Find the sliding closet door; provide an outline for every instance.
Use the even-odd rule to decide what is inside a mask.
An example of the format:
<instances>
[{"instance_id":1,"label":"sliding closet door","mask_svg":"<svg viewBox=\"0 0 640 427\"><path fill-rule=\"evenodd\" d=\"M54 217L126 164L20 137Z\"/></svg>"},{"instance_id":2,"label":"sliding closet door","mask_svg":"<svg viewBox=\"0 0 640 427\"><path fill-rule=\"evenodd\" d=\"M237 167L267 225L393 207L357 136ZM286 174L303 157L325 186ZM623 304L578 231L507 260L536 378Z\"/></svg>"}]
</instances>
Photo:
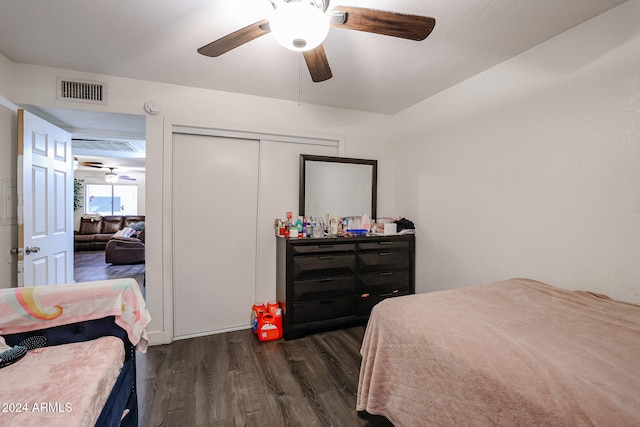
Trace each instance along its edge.
<instances>
[{"instance_id":1,"label":"sliding closet door","mask_svg":"<svg viewBox=\"0 0 640 427\"><path fill-rule=\"evenodd\" d=\"M174 334L176 338L201 335L246 327L249 323L249 315L255 294L256 238L259 158L259 142L252 140L175 133L174 137L173 154L174 259L173 272Z\"/></svg>"},{"instance_id":2,"label":"sliding closet door","mask_svg":"<svg viewBox=\"0 0 640 427\"><path fill-rule=\"evenodd\" d=\"M338 156L338 142L333 145L323 145L308 143L297 143L262 140L261 145L261 157L259 206L258 251L257 300L266 302L270 299L275 299L276 279L276 240L273 226L275 218L285 218L286 211L291 211L294 215L298 215L299 199L299 162L300 154L307 154L331 156Z\"/></svg>"}]
</instances>

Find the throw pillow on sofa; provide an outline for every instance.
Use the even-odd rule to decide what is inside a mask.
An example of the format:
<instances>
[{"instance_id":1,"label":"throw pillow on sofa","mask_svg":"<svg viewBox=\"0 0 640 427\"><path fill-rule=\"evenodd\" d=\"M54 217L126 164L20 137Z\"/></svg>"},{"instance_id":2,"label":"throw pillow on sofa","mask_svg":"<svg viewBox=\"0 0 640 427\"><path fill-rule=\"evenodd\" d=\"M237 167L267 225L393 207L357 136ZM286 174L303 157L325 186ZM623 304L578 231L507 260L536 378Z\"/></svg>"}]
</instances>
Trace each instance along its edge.
<instances>
[{"instance_id":1,"label":"throw pillow on sofa","mask_svg":"<svg viewBox=\"0 0 640 427\"><path fill-rule=\"evenodd\" d=\"M145 226L145 222L144 221L140 221L142 222L133 223L128 226L139 232L142 231L142 230Z\"/></svg>"},{"instance_id":2,"label":"throw pillow on sofa","mask_svg":"<svg viewBox=\"0 0 640 427\"><path fill-rule=\"evenodd\" d=\"M131 237L135 235L137 235L137 231L133 228L129 227L126 227L120 230L119 230L115 233L114 237Z\"/></svg>"}]
</instances>

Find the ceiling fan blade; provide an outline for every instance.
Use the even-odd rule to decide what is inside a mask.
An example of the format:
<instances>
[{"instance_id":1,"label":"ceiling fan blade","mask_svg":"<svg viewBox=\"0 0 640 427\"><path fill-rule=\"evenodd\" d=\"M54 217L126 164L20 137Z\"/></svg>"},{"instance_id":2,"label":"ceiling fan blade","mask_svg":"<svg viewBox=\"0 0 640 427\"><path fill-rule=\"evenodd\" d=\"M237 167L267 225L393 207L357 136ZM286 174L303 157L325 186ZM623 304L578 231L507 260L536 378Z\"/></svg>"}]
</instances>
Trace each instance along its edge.
<instances>
[{"instance_id":1,"label":"ceiling fan blade","mask_svg":"<svg viewBox=\"0 0 640 427\"><path fill-rule=\"evenodd\" d=\"M100 162L78 162L79 165L87 167L98 168L103 168L103 164Z\"/></svg>"},{"instance_id":2,"label":"ceiling fan blade","mask_svg":"<svg viewBox=\"0 0 640 427\"><path fill-rule=\"evenodd\" d=\"M206 56L215 57L219 56L233 49L253 40L270 32L268 20L262 20L255 23L227 35L204 46L200 47L197 51L201 54Z\"/></svg>"},{"instance_id":3,"label":"ceiling fan blade","mask_svg":"<svg viewBox=\"0 0 640 427\"><path fill-rule=\"evenodd\" d=\"M344 6L338 6L331 11L332 15L336 13L344 16L344 20L341 24L339 20L332 20L331 25L337 28L349 29L420 41L425 39L431 32L435 25L435 19L430 17L426 17L372 9Z\"/></svg>"},{"instance_id":4,"label":"ceiling fan blade","mask_svg":"<svg viewBox=\"0 0 640 427\"><path fill-rule=\"evenodd\" d=\"M304 58L312 78L312 82L321 82L332 78L332 72L328 62L324 48L321 43L319 46L311 50L305 51L303 53Z\"/></svg>"}]
</instances>

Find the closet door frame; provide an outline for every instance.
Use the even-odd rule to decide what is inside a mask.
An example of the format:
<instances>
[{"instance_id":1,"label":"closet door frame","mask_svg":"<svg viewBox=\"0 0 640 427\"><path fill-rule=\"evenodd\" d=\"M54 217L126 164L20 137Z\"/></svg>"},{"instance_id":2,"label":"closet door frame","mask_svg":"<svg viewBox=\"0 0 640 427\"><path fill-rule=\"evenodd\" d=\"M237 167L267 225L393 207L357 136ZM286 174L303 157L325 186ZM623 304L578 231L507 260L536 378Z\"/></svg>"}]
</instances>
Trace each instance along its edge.
<instances>
[{"instance_id":1,"label":"closet door frame","mask_svg":"<svg viewBox=\"0 0 640 427\"><path fill-rule=\"evenodd\" d=\"M149 277L150 281L160 284L162 290L160 294L153 293L152 307L162 307L162 314L158 320L162 325L162 332L155 333L156 342L169 343L174 340L173 288L174 284L173 270L174 266L173 227L173 183L174 167L171 154L174 148L174 133L191 133L201 135L216 136L232 138L263 140L304 144L325 145L337 147L338 156L344 156L346 149L346 137L341 135L313 132L290 131L248 126L244 129L238 129L233 126L222 126L210 123L192 122L185 120L172 121L165 118L164 125L163 168L162 226L161 240L162 254L162 278ZM258 295L258 283L256 279L256 298ZM258 261L256 261L256 271L258 271Z\"/></svg>"}]
</instances>

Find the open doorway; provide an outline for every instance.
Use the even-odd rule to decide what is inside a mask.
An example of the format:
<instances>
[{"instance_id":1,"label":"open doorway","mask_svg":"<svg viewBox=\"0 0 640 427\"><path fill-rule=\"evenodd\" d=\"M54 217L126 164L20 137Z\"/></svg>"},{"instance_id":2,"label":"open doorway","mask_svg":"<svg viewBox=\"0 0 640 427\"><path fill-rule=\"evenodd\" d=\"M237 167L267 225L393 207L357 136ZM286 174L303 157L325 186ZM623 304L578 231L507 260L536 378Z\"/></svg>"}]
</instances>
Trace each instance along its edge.
<instances>
[{"instance_id":1,"label":"open doorway","mask_svg":"<svg viewBox=\"0 0 640 427\"><path fill-rule=\"evenodd\" d=\"M122 114L46 107L24 106L22 107L71 133L74 162L74 278L76 282L92 281L126 277L134 277L142 287L145 274L145 237L146 117L141 115Z\"/></svg>"}]
</instances>

